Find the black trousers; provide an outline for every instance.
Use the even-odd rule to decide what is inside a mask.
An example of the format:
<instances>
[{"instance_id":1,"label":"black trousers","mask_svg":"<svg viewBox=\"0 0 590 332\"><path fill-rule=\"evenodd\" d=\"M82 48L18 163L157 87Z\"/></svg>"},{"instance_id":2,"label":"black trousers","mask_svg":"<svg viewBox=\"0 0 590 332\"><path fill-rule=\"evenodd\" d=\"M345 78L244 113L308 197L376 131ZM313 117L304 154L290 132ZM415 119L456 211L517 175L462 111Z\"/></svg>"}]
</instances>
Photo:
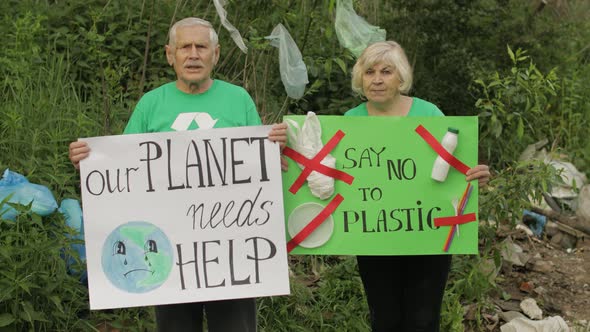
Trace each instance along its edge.
<instances>
[{"instance_id":1,"label":"black trousers","mask_svg":"<svg viewBox=\"0 0 590 332\"><path fill-rule=\"evenodd\" d=\"M257 327L256 314L256 305L254 297L245 299L237 299L196 303L187 303L155 306L156 319L158 332L203 332L203 311L207 316L208 332L255 332Z\"/></svg>"},{"instance_id":2,"label":"black trousers","mask_svg":"<svg viewBox=\"0 0 590 332\"><path fill-rule=\"evenodd\" d=\"M440 323L440 313L444 291L451 263L451 255L434 255L430 256L357 256L360 275L364 286L370 311L371 324L373 332L384 332L388 331L403 332L438 332Z\"/></svg>"}]
</instances>

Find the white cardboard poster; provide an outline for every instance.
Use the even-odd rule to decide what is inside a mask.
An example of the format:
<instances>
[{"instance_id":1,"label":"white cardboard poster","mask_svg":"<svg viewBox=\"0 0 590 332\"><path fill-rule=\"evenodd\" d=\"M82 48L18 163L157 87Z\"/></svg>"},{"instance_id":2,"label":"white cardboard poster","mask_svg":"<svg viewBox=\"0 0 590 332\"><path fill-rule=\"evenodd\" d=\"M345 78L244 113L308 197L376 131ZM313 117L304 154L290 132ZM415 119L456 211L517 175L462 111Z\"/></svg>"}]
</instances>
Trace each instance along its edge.
<instances>
[{"instance_id":1,"label":"white cardboard poster","mask_svg":"<svg viewBox=\"0 0 590 332\"><path fill-rule=\"evenodd\" d=\"M81 162L81 183L91 309L101 309L289 294L289 288L279 147L266 139L271 126L233 128L86 138L91 150L90 156Z\"/></svg>"}]
</instances>

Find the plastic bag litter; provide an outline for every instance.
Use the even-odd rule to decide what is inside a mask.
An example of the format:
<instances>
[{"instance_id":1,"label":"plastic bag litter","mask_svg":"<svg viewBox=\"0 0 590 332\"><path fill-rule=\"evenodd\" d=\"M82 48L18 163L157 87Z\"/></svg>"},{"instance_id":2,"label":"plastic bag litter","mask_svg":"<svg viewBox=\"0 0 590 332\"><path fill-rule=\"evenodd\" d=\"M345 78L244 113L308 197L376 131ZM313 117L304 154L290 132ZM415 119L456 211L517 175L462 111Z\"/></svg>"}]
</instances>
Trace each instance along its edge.
<instances>
[{"instance_id":1,"label":"plastic bag litter","mask_svg":"<svg viewBox=\"0 0 590 332\"><path fill-rule=\"evenodd\" d=\"M285 27L279 23L273 30L270 35L265 38L270 40L270 45L279 48L279 53L280 73L282 81L288 96L294 99L298 99L302 97L304 93L305 87L308 82L307 68L302 59L302 55L295 42Z\"/></svg>"},{"instance_id":2,"label":"plastic bag litter","mask_svg":"<svg viewBox=\"0 0 590 332\"><path fill-rule=\"evenodd\" d=\"M10 196L7 202L25 205L31 204L31 211L42 216L46 216L52 213L57 207L57 203L51 191L45 186L30 183L27 178L20 174L6 169L0 182L0 202ZM4 206L0 206L0 218L14 221L19 212L7 204L2 205Z\"/></svg>"},{"instance_id":3,"label":"plastic bag litter","mask_svg":"<svg viewBox=\"0 0 590 332\"><path fill-rule=\"evenodd\" d=\"M319 120L314 112L308 112L306 118L302 127L300 128L297 122L287 118L288 128L287 132L290 144L292 148L307 158L312 159L323 147L323 143L321 139L322 130ZM313 170L307 179L308 185L313 195L323 200L328 199L334 192L334 179L330 177L317 172ZM336 160L332 155L328 154L320 163L331 168L335 167ZM302 165L298 165L302 168Z\"/></svg>"},{"instance_id":4,"label":"plastic bag litter","mask_svg":"<svg viewBox=\"0 0 590 332\"><path fill-rule=\"evenodd\" d=\"M585 174L581 172L571 163L562 159L554 154L548 153L544 147L548 142L547 138L540 141L529 145L520 155L519 160L541 160L546 164L550 165L559 173L564 184L554 185L550 194L552 197L560 199L567 204L566 200L574 198L578 196L578 190L584 186L587 182L587 178Z\"/></svg>"},{"instance_id":5,"label":"plastic bag litter","mask_svg":"<svg viewBox=\"0 0 590 332\"><path fill-rule=\"evenodd\" d=\"M587 181L586 175L578 170L572 163L560 160L546 158L545 162L555 168L559 172L564 184L554 187L550 195L557 198L574 198L578 195L575 188L580 189Z\"/></svg>"},{"instance_id":6,"label":"plastic bag litter","mask_svg":"<svg viewBox=\"0 0 590 332\"><path fill-rule=\"evenodd\" d=\"M227 19L227 13L224 7L227 3L225 0L214 0L214 5L219 16L222 24L230 34L231 37L243 53L247 53L247 48L242 38L240 33Z\"/></svg>"},{"instance_id":7,"label":"plastic bag litter","mask_svg":"<svg viewBox=\"0 0 590 332\"><path fill-rule=\"evenodd\" d=\"M533 233L536 237L541 237L542 234L547 221L546 216L530 211L525 209L523 212L523 221L529 228Z\"/></svg>"},{"instance_id":8,"label":"plastic bag litter","mask_svg":"<svg viewBox=\"0 0 590 332\"><path fill-rule=\"evenodd\" d=\"M371 25L364 19L356 14L353 8L352 0L338 0L336 9L335 28L336 34L341 45L352 52L354 56L359 57L366 47L376 42L385 41L386 35L386 31L376 26Z\"/></svg>"},{"instance_id":9,"label":"plastic bag litter","mask_svg":"<svg viewBox=\"0 0 590 332\"><path fill-rule=\"evenodd\" d=\"M522 317L516 318L505 324L500 327L501 332L569 332L570 330L567 324L562 317L558 316L553 316L542 320L531 320L527 318Z\"/></svg>"},{"instance_id":10,"label":"plastic bag litter","mask_svg":"<svg viewBox=\"0 0 590 332\"><path fill-rule=\"evenodd\" d=\"M81 207L77 199L63 199L58 211L63 214L66 222L66 225L78 232L69 238L84 241L84 227ZM70 246L77 252L79 257L82 262L86 262L86 253L85 244L81 243L75 243ZM69 273L79 273L71 267L75 262L73 258L70 257L66 262ZM87 273L85 270L80 278L84 281L87 277Z\"/></svg>"}]
</instances>

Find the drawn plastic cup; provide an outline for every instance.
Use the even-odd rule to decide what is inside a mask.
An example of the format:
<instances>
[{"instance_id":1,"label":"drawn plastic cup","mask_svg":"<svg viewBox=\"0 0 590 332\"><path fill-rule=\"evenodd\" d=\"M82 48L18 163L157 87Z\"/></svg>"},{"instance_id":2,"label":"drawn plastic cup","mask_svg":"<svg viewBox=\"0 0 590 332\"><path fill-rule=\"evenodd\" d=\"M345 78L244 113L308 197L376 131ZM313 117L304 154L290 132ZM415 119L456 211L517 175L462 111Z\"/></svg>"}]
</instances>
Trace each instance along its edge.
<instances>
[{"instance_id":1,"label":"drawn plastic cup","mask_svg":"<svg viewBox=\"0 0 590 332\"><path fill-rule=\"evenodd\" d=\"M293 238L321 212L325 207L317 203L309 202L297 206L291 213L288 218L288 225L287 227L289 235ZM330 238L333 232L334 226L332 215L329 215L308 237L299 244L301 247L308 248L316 248L325 244Z\"/></svg>"}]
</instances>

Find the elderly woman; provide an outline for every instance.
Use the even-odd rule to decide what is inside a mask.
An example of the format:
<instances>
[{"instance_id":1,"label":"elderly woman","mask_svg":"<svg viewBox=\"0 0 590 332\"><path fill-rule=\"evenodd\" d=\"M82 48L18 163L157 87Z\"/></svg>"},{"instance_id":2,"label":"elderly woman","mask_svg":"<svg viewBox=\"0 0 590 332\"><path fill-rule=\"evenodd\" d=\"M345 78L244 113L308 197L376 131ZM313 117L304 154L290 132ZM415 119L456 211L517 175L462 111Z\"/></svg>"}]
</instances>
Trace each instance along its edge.
<instances>
[{"instance_id":1,"label":"elderly woman","mask_svg":"<svg viewBox=\"0 0 590 332\"><path fill-rule=\"evenodd\" d=\"M370 312L372 331L439 331L440 310L451 261L451 255L432 255L430 256L357 256L360 275L365 289ZM412 85L412 69L401 46L393 40L370 45L361 55L353 68L352 87L355 92L365 97L368 101L346 112L345 116L444 116L437 106L424 100L407 95ZM478 180L480 185L486 185L490 175L487 165L478 165L467 172L466 181Z\"/></svg>"}]
</instances>

